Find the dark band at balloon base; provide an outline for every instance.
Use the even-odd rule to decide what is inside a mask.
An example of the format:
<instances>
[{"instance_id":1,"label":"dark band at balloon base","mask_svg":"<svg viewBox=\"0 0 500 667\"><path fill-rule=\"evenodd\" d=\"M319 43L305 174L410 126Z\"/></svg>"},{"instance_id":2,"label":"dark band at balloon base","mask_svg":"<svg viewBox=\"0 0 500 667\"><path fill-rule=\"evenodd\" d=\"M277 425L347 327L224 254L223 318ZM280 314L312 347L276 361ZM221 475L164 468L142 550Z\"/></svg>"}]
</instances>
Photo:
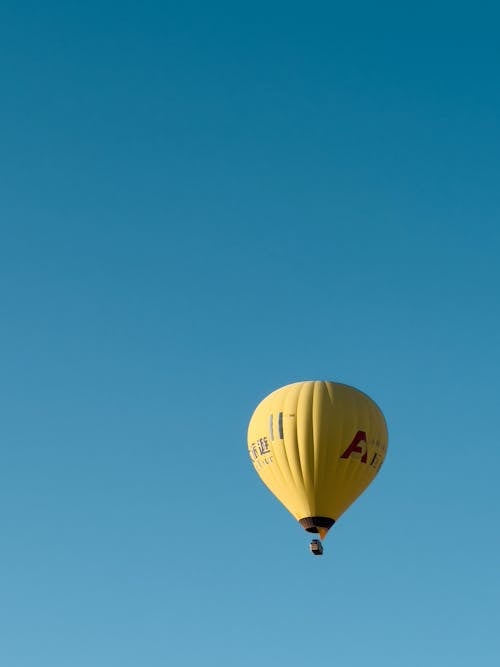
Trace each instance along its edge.
<instances>
[{"instance_id":1,"label":"dark band at balloon base","mask_svg":"<svg viewBox=\"0 0 500 667\"><path fill-rule=\"evenodd\" d=\"M314 516L312 517L306 517L299 520L300 525L308 532L313 533L317 533L324 532L325 529L328 530L332 527L335 522L335 520L331 518L322 516ZM320 531L321 528L324 531Z\"/></svg>"}]
</instances>

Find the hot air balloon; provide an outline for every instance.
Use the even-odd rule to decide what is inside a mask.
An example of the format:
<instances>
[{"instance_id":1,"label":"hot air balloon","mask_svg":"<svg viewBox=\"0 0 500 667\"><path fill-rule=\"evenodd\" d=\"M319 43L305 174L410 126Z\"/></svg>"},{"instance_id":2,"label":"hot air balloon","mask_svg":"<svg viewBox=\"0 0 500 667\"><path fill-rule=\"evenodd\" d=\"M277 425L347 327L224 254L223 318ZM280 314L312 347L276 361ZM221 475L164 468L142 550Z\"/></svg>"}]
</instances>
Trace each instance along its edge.
<instances>
[{"instance_id":1,"label":"hot air balloon","mask_svg":"<svg viewBox=\"0 0 500 667\"><path fill-rule=\"evenodd\" d=\"M387 451L388 437L385 419L380 409L366 394L348 385L325 381L305 381L287 385L276 390L263 399L254 411L248 426L248 452L257 474L269 489L295 518L306 531L318 534L323 540L331 527L368 486L381 468ZM314 556L324 553L320 539L314 539L309 546Z\"/></svg>"}]
</instances>

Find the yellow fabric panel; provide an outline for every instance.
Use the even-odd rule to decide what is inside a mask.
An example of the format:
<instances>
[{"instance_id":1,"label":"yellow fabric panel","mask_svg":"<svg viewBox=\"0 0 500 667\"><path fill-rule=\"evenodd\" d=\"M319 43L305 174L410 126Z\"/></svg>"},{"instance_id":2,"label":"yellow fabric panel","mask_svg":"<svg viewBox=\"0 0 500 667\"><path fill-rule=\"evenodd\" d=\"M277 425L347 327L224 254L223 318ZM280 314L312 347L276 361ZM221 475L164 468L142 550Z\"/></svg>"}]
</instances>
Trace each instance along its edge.
<instances>
[{"instance_id":1,"label":"yellow fabric panel","mask_svg":"<svg viewBox=\"0 0 500 667\"><path fill-rule=\"evenodd\" d=\"M251 418L248 429L248 452L255 468L264 483L297 520L313 516L322 516L337 520L373 480L384 460L387 448L388 438L385 420L379 408L368 396L356 389L343 384L320 381L309 381L291 384L274 391L259 404Z\"/></svg>"}]
</instances>

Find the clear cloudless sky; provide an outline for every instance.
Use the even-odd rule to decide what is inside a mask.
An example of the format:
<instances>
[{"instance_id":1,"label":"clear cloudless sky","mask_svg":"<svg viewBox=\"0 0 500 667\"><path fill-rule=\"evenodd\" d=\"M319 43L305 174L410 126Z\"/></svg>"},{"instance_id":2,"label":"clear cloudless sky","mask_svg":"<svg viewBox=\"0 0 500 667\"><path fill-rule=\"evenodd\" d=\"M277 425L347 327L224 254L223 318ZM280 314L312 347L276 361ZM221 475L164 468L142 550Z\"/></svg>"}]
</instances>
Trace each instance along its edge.
<instances>
[{"instance_id":1,"label":"clear cloudless sky","mask_svg":"<svg viewBox=\"0 0 500 667\"><path fill-rule=\"evenodd\" d=\"M314 662L345 667L499 666L500 662L499 420L500 156L499 11L495 3L304 2L2 1L0 10L0 664L6 667L301 666ZM379 477L329 533L323 559L308 553L309 537L255 476L246 451L246 426L256 403L277 387L302 379L330 379L360 387L382 407L390 430L389 454Z\"/></svg>"}]
</instances>

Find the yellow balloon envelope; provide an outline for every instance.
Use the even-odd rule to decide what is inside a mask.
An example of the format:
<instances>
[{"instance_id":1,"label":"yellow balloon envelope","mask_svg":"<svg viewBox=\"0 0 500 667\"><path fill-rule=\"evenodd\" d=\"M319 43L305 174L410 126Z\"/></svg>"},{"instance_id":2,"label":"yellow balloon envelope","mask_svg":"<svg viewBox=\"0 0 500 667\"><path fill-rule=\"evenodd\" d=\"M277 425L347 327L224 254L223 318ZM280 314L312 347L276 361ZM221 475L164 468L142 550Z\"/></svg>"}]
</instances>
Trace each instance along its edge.
<instances>
[{"instance_id":1,"label":"yellow balloon envelope","mask_svg":"<svg viewBox=\"0 0 500 667\"><path fill-rule=\"evenodd\" d=\"M255 409L248 426L248 449L250 458L261 480L308 532L317 533L323 538L334 523L367 487L380 469L387 451L388 435L384 416L376 404L364 393L347 385L323 381L306 381L287 385L268 395Z\"/></svg>"}]
</instances>

